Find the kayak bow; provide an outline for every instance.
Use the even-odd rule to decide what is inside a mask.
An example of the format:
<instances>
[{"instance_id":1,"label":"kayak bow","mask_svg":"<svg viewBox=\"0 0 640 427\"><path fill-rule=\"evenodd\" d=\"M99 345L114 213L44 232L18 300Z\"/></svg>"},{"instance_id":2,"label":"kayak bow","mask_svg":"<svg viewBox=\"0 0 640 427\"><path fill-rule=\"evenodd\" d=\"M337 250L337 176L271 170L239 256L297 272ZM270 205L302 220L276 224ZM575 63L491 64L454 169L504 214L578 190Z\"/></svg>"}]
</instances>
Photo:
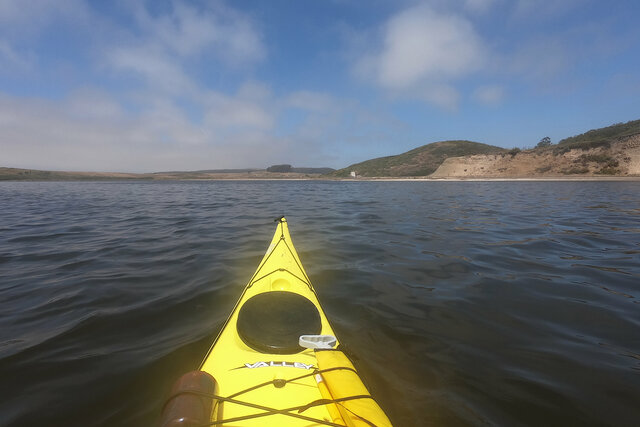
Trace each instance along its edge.
<instances>
[{"instance_id":1,"label":"kayak bow","mask_svg":"<svg viewBox=\"0 0 640 427\"><path fill-rule=\"evenodd\" d=\"M339 343L317 298L316 293L302 265L291 240L286 219L281 216L273 238L263 258L204 359L199 370L183 376L176 384L163 412L164 426L205 425L242 426L392 426L382 410L370 395L347 356L340 350Z\"/></svg>"}]
</instances>

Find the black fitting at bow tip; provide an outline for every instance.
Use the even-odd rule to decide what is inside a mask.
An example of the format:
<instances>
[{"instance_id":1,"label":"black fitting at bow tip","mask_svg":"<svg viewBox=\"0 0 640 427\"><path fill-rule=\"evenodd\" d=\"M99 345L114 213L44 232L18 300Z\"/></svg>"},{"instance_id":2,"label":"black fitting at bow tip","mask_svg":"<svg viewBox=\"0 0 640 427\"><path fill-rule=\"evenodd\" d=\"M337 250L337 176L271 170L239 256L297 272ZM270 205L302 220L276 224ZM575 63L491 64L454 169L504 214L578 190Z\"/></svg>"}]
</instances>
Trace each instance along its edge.
<instances>
[{"instance_id":1,"label":"black fitting at bow tip","mask_svg":"<svg viewBox=\"0 0 640 427\"><path fill-rule=\"evenodd\" d=\"M274 218L274 222L282 222L282 220L286 217L283 215L279 217L275 219Z\"/></svg>"}]
</instances>

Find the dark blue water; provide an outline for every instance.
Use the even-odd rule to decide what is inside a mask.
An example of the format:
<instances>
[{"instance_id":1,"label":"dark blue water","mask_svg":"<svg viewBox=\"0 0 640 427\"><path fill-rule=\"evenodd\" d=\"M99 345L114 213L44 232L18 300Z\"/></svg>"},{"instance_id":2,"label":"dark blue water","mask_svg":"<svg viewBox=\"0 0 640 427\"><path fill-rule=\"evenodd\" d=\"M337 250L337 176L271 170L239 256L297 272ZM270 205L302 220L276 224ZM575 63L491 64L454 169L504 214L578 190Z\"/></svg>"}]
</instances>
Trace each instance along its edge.
<instances>
[{"instance_id":1,"label":"dark blue water","mask_svg":"<svg viewBox=\"0 0 640 427\"><path fill-rule=\"evenodd\" d=\"M279 182L162 182L0 183L0 425L98 425L131 426L154 425L171 383L181 374L197 367L267 247L275 226L271 219L287 214L295 245L339 337L349 347L370 388L396 425L637 425L640 413L640 182Z\"/></svg>"}]
</instances>

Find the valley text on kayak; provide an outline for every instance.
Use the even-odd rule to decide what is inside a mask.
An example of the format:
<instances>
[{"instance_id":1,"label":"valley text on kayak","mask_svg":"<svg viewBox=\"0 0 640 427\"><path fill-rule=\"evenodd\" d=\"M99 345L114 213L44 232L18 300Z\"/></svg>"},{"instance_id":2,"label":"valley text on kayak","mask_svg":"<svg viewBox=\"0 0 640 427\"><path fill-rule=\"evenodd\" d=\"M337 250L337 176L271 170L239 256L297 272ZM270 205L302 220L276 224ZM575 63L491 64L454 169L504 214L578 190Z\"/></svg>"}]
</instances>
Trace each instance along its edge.
<instances>
[{"instance_id":1,"label":"valley text on kayak","mask_svg":"<svg viewBox=\"0 0 640 427\"><path fill-rule=\"evenodd\" d=\"M314 368L314 364L307 364L299 362L274 361L266 362L261 361L254 363L246 363L242 366L235 369L247 368L252 369L263 367L286 367L299 368L308 370Z\"/></svg>"}]
</instances>

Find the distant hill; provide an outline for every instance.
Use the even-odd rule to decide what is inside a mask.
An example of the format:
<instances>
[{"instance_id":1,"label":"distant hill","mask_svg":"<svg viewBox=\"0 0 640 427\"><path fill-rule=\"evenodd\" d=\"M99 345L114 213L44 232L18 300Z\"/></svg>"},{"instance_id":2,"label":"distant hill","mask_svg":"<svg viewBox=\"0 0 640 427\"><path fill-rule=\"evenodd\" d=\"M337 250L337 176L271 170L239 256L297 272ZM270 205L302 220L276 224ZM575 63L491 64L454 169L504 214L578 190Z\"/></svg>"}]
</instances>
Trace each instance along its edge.
<instances>
[{"instance_id":1,"label":"distant hill","mask_svg":"<svg viewBox=\"0 0 640 427\"><path fill-rule=\"evenodd\" d=\"M340 177L348 177L353 170L358 176L373 177L425 176L434 172L442 163L446 159L450 157L458 157L479 154L498 154L508 151L502 148L472 141L456 140L458 141L444 141L428 144L398 155L383 157L374 159L351 165L343 169L337 170L329 175Z\"/></svg>"},{"instance_id":2,"label":"distant hill","mask_svg":"<svg viewBox=\"0 0 640 427\"><path fill-rule=\"evenodd\" d=\"M635 120L624 123L619 123L602 128L590 130L587 132L561 140L558 144L558 149L565 152L569 149L589 149L599 147L609 148L612 142L635 135L640 134L640 120Z\"/></svg>"}]
</instances>

